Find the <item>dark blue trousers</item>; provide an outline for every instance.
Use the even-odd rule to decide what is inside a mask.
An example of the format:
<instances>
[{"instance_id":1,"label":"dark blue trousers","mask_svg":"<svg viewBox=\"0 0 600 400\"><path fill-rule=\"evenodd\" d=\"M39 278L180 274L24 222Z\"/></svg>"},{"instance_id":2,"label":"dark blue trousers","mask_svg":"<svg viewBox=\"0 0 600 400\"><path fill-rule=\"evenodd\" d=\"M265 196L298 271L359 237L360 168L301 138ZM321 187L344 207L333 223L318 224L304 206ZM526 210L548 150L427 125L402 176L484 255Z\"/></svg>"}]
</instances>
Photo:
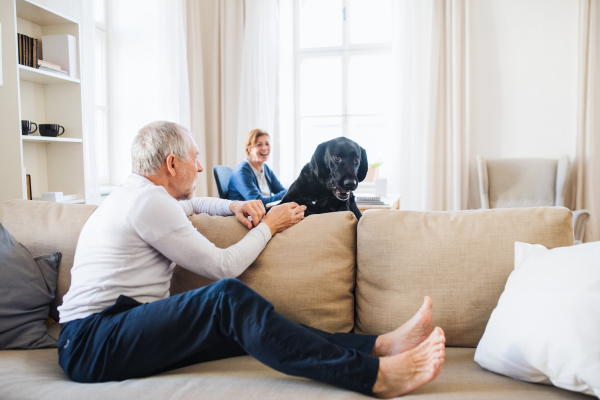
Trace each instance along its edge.
<instances>
[{"instance_id":1,"label":"dark blue trousers","mask_svg":"<svg viewBox=\"0 0 600 400\"><path fill-rule=\"evenodd\" d=\"M66 323L62 327L59 342L59 364L71 380L79 382L95 382L116 381L153 375L165 371L207 361L248 354L270 367L283 373L307 378L370 395L379 370L379 358L369 355L377 336L342 333L331 334L293 322L274 311L273 305L240 281L233 279L224 279L208 286L150 303L142 304L126 296L120 296L115 304L100 313Z\"/></svg>"}]
</instances>

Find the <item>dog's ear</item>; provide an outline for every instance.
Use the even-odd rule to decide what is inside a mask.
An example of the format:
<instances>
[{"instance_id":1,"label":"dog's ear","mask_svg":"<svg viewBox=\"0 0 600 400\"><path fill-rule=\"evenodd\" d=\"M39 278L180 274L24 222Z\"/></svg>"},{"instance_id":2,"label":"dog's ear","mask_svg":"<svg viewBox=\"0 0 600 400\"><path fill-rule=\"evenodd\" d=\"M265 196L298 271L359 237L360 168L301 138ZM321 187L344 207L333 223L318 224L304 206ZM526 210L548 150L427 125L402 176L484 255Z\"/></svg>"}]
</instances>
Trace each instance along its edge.
<instances>
[{"instance_id":1,"label":"dog's ear","mask_svg":"<svg viewBox=\"0 0 600 400\"><path fill-rule=\"evenodd\" d=\"M364 148L360 147L361 151L361 160L357 176L359 182L362 182L365 178L367 174L368 170L368 161L366 152Z\"/></svg>"},{"instance_id":2,"label":"dog's ear","mask_svg":"<svg viewBox=\"0 0 600 400\"><path fill-rule=\"evenodd\" d=\"M327 166L325 162L325 154L328 142L324 142L319 144L312 157L310 163L311 169L317 178L319 178L319 175L323 176L327 175Z\"/></svg>"}]
</instances>

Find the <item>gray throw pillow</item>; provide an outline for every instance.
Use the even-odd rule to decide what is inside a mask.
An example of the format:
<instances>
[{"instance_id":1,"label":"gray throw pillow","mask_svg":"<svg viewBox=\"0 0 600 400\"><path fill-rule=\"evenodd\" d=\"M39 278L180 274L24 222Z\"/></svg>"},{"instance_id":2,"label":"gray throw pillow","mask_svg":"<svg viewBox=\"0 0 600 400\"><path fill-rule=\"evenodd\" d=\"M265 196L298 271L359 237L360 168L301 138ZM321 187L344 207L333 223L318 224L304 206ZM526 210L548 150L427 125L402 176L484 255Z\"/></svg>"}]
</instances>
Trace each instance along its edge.
<instances>
[{"instance_id":1,"label":"gray throw pillow","mask_svg":"<svg viewBox=\"0 0 600 400\"><path fill-rule=\"evenodd\" d=\"M57 283L58 269L62 254L58 252L48 256L33 258L27 249L15 240L0 222L0 349L29 349L53 347L57 347L57 341L48 335L45 323L49 313L49 306L55 295Z\"/></svg>"}]
</instances>

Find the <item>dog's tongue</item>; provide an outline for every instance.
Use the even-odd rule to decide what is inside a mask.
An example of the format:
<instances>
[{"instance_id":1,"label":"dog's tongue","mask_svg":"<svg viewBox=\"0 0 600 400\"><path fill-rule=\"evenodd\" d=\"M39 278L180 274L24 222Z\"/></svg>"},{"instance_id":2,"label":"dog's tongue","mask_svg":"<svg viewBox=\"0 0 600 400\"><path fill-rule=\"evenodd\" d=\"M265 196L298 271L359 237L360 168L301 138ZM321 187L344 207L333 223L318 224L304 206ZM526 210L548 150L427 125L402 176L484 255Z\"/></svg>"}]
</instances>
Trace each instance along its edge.
<instances>
[{"instance_id":1,"label":"dog's tongue","mask_svg":"<svg viewBox=\"0 0 600 400\"><path fill-rule=\"evenodd\" d=\"M341 200L345 200L346 197L348 197L349 191L347 191L340 189L336 187L335 189L335 193L336 197Z\"/></svg>"}]
</instances>

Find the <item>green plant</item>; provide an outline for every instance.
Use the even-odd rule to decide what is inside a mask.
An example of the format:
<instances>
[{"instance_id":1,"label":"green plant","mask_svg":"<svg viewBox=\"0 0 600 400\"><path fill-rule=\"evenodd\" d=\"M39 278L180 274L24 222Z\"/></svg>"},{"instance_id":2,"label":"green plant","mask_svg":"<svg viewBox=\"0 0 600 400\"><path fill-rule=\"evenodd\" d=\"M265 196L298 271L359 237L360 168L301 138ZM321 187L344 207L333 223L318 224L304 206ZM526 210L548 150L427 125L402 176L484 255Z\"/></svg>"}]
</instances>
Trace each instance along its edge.
<instances>
[{"instance_id":1,"label":"green plant","mask_svg":"<svg viewBox=\"0 0 600 400\"><path fill-rule=\"evenodd\" d=\"M381 158L379 161L369 164L369 166L376 168L382 165L384 162Z\"/></svg>"}]
</instances>

